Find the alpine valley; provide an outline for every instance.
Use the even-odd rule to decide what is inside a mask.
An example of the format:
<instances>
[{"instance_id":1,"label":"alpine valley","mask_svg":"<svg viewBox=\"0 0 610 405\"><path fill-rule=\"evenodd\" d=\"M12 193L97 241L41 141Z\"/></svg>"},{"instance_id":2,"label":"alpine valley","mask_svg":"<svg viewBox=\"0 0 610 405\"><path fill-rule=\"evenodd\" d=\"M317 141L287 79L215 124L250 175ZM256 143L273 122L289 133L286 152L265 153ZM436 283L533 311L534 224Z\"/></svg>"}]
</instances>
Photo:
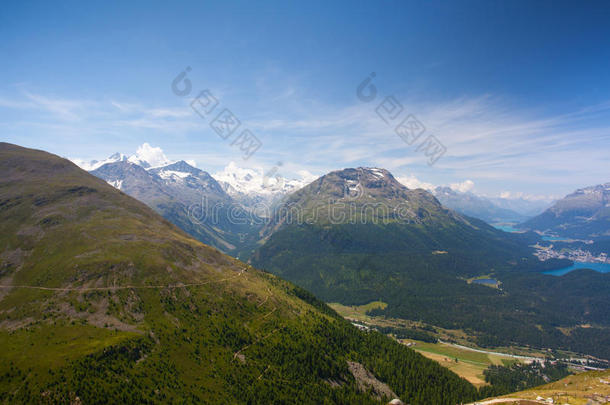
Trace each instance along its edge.
<instances>
[{"instance_id":1,"label":"alpine valley","mask_svg":"<svg viewBox=\"0 0 610 405\"><path fill-rule=\"evenodd\" d=\"M300 181L266 177L263 172L231 166L213 175L183 160L172 162L161 154L114 155L101 162L79 162L90 174L68 161L44 152L2 143L0 161L3 176L0 191L0 213L4 231L0 240L0 338L4 346L0 398L6 402L187 402L312 403L375 403L396 398L412 404L453 404L530 387L495 378L481 389L397 342L399 336L434 342L441 339L494 350L528 350L561 358L579 353L600 366L610 357L608 306L609 275L587 270L575 271L559 278L541 272L570 265L569 260L539 260L534 254L541 241L542 230L508 233L443 205L438 198L473 202L492 214L517 219L521 215L444 187L431 191L405 188L387 169L363 167L333 171L316 179L306 174ZM357 329L323 302L338 308L365 308L366 323L357 322ZM499 367L501 375L527 375L529 369Z\"/></svg>"},{"instance_id":2,"label":"alpine valley","mask_svg":"<svg viewBox=\"0 0 610 405\"><path fill-rule=\"evenodd\" d=\"M567 262L554 259L540 261L533 256L533 245L541 241L537 233L507 233L496 229L484 222L444 208L432 194L421 189L411 190L402 185L388 172L382 169L358 168L329 173L288 197L277 209L272 221L263 228L261 245L251 254L251 263L296 283L325 301L353 306L379 301L387 305L369 311L369 315L409 320L447 329L465 331L479 347L524 346L549 349L562 349L610 358L610 320L608 316L608 295L610 280L609 275L587 270L573 272L561 277L543 275L541 270L564 267ZM481 278L493 280L492 287L474 282ZM302 216L296 221L294 213Z\"/></svg>"},{"instance_id":3,"label":"alpine valley","mask_svg":"<svg viewBox=\"0 0 610 405\"><path fill-rule=\"evenodd\" d=\"M566 259L539 260L534 254L542 243L541 231L512 233L500 231L482 220L465 214L471 213L491 221L525 219L526 213L520 214L486 198L444 187L431 190L408 189L386 170L378 168L359 168L334 171L306 185L306 179L286 181L266 177L262 172L240 168L233 164L213 176L183 161L171 162L162 154L151 158L149 154L128 156L116 154L104 161L89 163L90 172L145 203L195 238L296 284L326 302L354 306L381 301L385 306L370 309L371 316L412 321L433 327L466 332L468 344L494 348L515 346L570 351L610 360L610 320L607 316L607 293L610 282L608 275L592 271L575 271L563 277L543 275L543 271L567 267L572 263ZM603 202L596 202L595 210L603 210ZM479 279L491 280L492 284L480 284ZM453 206L456 211L445 207L439 200ZM522 226L539 221L537 216ZM555 207L540 215L544 219Z\"/></svg>"},{"instance_id":4,"label":"alpine valley","mask_svg":"<svg viewBox=\"0 0 610 405\"><path fill-rule=\"evenodd\" d=\"M610 23L609 1L455 1L211 2L5 1L0 14L0 135L0 405L42 404L47 405L293 405L610 405Z\"/></svg>"},{"instance_id":5,"label":"alpine valley","mask_svg":"<svg viewBox=\"0 0 610 405\"><path fill-rule=\"evenodd\" d=\"M92 404L121 403L337 403L374 404L393 400L414 404L457 404L482 396L469 382L382 334L361 332L308 292L284 280L232 258L194 239L149 208L68 161L48 153L4 143L0 144L0 224L0 286L0 400L4 403L81 403ZM137 174L138 168L127 166Z\"/></svg>"}]
</instances>

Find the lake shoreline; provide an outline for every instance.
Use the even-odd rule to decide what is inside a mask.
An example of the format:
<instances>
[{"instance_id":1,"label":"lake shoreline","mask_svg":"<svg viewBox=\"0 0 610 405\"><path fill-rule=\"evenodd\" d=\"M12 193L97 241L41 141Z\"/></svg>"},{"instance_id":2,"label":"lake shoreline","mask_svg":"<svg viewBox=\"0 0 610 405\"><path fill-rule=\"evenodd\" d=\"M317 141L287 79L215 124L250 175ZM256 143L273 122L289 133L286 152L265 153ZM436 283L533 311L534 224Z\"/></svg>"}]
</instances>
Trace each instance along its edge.
<instances>
[{"instance_id":1,"label":"lake shoreline","mask_svg":"<svg viewBox=\"0 0 610 405\"><path fill-rule=\"evenodd\" d=\"M610 273L610 263L592 262L574 262L573 265L559 269L544 271L543 270L542 274L557 276L562 276L573 271L584 269L588 269L596 271L600 273Z\"/></svg>"}]
</instances>

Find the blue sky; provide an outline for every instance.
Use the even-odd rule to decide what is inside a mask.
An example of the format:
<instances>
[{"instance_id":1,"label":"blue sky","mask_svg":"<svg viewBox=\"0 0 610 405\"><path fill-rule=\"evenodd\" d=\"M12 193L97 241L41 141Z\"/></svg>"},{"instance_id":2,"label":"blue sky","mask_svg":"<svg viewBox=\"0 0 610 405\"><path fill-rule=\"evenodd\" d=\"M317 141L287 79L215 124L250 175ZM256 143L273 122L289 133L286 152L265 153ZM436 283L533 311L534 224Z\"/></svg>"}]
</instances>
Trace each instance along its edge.
<instances>
[{"instance_id":1,"label":"blue sky","mask_svg":"<svg viewBox=\"0 0 610 405\"><path fill-rule=\"evenodd\" d=\"M410 184L464 184L475 192L492 195L509 192L513 195L560 196L584 186L610 181L610 6L607 2L511 1L404 2L182 2L178 4L135 2L98 2L5 2L0 12L0 130L4 141L46 150L71 158L101 159L115 152L132 153L145 142L162 149L170 159L190 159L213 174L233 160L238 166L270 168L280 162L283 176L292 177L302 169L318 175L342 167L371 166L385 167ZM402 104L404 115L413 114L447 150L432 167L416 144L408 145L376 113L377 106L390 95ZM190 100L206 88L241 121L241 127L229 140L222 140L190 106ZM243 129L249 129L263 144L247 162L231 140ZM373 71L377 98L365 103L356 97L356 87ZM192 93L181 98L172 92L171 83L188 65Z\"/></svg>"}]
</instances>

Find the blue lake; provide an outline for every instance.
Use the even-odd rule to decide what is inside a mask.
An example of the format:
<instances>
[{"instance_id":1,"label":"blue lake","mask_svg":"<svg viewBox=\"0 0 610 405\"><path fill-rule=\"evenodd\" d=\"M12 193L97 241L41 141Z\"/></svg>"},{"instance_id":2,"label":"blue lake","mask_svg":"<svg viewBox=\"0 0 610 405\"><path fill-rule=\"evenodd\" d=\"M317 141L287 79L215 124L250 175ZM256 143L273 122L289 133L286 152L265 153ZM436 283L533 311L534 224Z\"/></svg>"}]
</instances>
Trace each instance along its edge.
<instances>
[{"instance_id":1,"label":"blue lake","mask_svg":"<svg viewBox=\"0 0 610 405\"><path fill-rule=\"evenodd\" d=\"M515 228L511 225L493 225L495 228L503 231L512 233L519 232L520 230Z\"/></svg>"},{"instance_id":2,"label":"blue lake","mask_svg":"<svg viewBox=\"0 0 610 405\"><path fill-rule=\"evenodd\" d=\"M601 263L593 262L589 263L585 262L576 262L571 266L565 268L548 271L543 272L543 274L548 274L552 275L559 276L566 274L574 270L588 268L586 269L591 269L603 273L610 273L610 263Z\"/></svg>"},{"instance_id":3,"label":"blue lake","mask_svg":"<svg viewBox=\"0 0 610 405\"><path fill-rule=\"evenodd\" d=\"M489 284L493 285L497 284L497 280L489 278L485 278L487 279L476 279L472 281L473 283L480 284Z\"/></svg>"},{"instance_id":4,"label":"blue lake","mask_svg":"<svg viewBox=\"0 0 610 405\"><path fill-rule=\"evenodd\" d=\"M547 241L560 241L565 240L568 238L560 237L546 236L542 236L542 240Z\"/></svg>"}]
</instances>

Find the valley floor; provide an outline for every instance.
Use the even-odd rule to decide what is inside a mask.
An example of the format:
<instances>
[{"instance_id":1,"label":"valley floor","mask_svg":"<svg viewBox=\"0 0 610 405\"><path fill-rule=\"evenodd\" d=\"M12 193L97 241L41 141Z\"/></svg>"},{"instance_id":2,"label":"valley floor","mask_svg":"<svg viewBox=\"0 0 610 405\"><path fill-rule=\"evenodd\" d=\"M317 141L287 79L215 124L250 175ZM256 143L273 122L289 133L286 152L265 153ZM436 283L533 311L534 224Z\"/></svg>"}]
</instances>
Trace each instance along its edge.
<instances>
[{"instance_id":1,"label":"valley floor","mask_svg":"<svg viewBox=\"0 0 610 405\"><path fill-rule=\"evenodd\" d=\"M470 382L477 387L487 385L482 372L492 365L498 365L507 366L518 362L527 363L543 359L549 355L546 351L519 347L501 348L490 350L475 348L467 333L461 330L448 330L423 324L419 322L401 319L393 319L369 316L367 312L373 309L379 308L383 309L387 304L378 300L365 305L357 306L348 306L336 303L328 304L343 317L364 328L372 327L383 328L409 328L417 330L434 330L430 334L439 340L435 343L422 341L417 339L393 337L401 343L411 348L424 356L437 362ZM573 357L573 353L562 353L566 358Z\"/></svg>"},{"instance_id":2,"label":"valley floor","mask_svg":"<svg viewBox=\"0 0 610 405\"><path fill-rule=\"evenodd\" d=\"M404 339L400 342L407 345L414 350L428 358L436 361L440 364L466 379L474 385L478 387L486 385L483 374L483 371L491 365L507 365L516 361L509 355L501 355L481 353L463 348L456 347L446 343L430 343L417 341L409 339Z\"/></svg>"}]
</instances>

